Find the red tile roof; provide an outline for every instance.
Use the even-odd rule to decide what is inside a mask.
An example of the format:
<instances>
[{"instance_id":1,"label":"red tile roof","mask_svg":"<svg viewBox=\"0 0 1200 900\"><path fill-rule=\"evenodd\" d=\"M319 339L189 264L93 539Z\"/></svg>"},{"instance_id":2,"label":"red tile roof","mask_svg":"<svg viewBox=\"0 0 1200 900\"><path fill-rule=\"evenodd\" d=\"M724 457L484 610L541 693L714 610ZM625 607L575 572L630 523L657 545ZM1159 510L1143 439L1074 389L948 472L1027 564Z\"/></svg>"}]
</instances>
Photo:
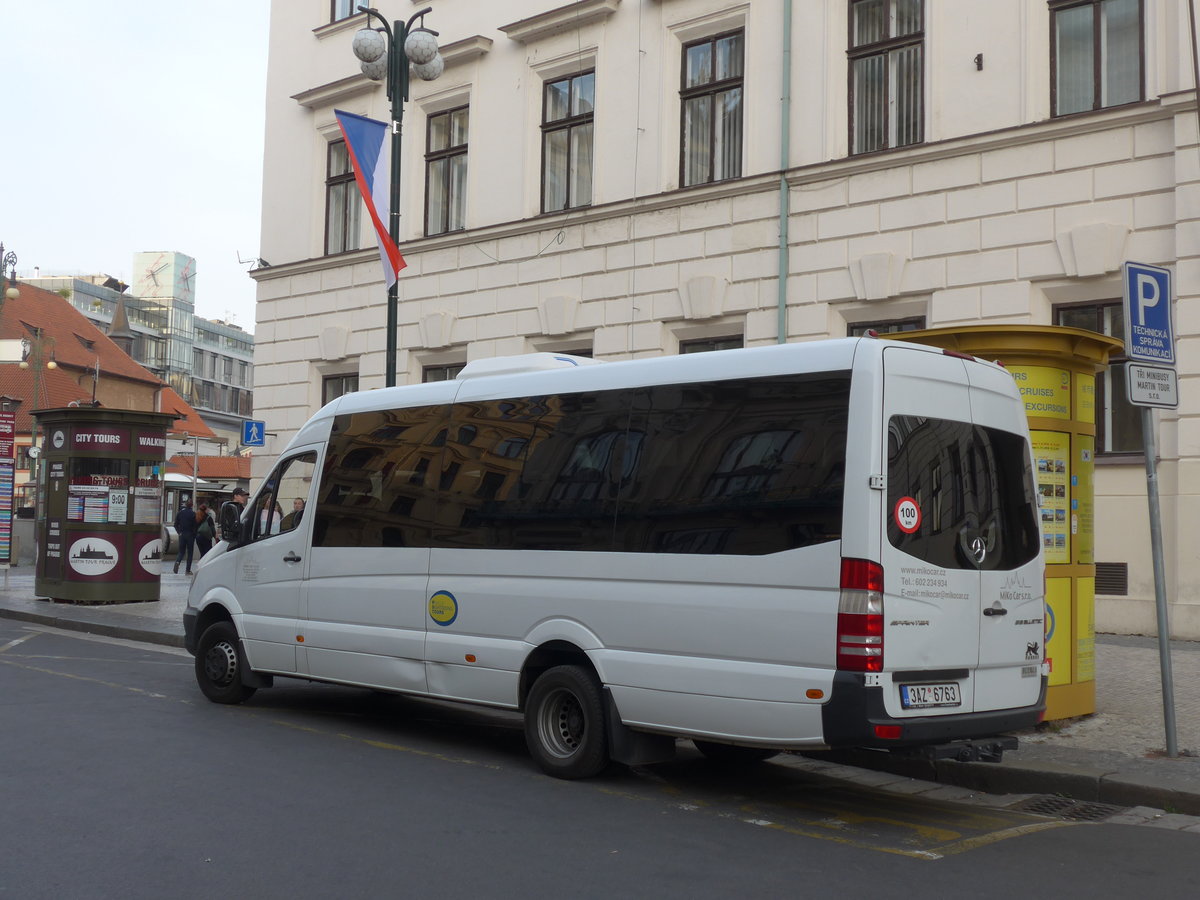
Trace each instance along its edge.
<instances>
[{"instance_id":1,"label":"red tile roof","mask_svg":"<svg viewBox=\"0 0 1200 900\"><path fill-rule=\"evenodd\" d=\"M31 412L37 409L65 407L72 401L91 402L90 375L98 360L102 377L123 379L160 390L159 411L172 414L176 417L167 432L213 439L216 435L195 410L180 395L133 359L66 300L57 293L19 282L19 297L4 300L0 312L0 338L35 341L40 333L42 342L43 362L53 358L58 368L22 369L16 362L0 364L0 399L6 396L20 402L14 406L17 413L16 432L31 433L33 428ZM28 402L35 392L35 385L39 396Z\"/></svg>"},{"instance_id":2,"label":"red tile roof","mask_svg":"<svg viewBox=\"0 0 1200 900\"><path fill-rule=\"evenodd\" d=\"M92 370L98 357L101 370L105 377L118 377L155 385L161 383L159 379L131 358L65 299L56 293L23 283L18 283L19 295L16 299L5 299L0 314L0 339L33 339L40 329L47 357L52 349L54 359L60 367L79 370Z\"/></svg>"},{"instance_id":3,"label":"red tile roof","mask_svg":"<svg viewBox=\"0 0 1200 900\"><path fill-rule=\"evenodd\" d=\"M251 456L206 456L202 455L199 460L197 474L200 479L223 482L241 480L249 480L251 471ZM167 467L168 472L192 475L192 457L177 455L168 460Z\"/></svg>"},{"instance_id":4,"label":"red tile roof","mask_svg":"<svg viewBox=\"0 0 1200 900\"><path fill-rule=\"evenodd\" d=\"M85 389L75 382L72 374L61 369L41 369L40 378L33 368L23 369L16 363L0 364L0 403L6 398L17 402L9 405L16 412L15 429L18 434L30 434L33 430L32 410L37 409L64 407L73 401L91 401L90 389ZM28 402L35 394L35 385L39 395L35 402Z\"/></svg>"},{"instance_id":5,"label":"red tile roof","mask_svg":"<svg viewBox=\"0 0 1200 900\"><path fill-rule=\"evenodd\" d=\"M160 398L160 412L175 414L175 420L168 429L169 433L177 435L184 434L205 438L216 438L215 433L202 419L197 411L192 407L171 387L164 385Z\"/></svg>"}]
</instances>

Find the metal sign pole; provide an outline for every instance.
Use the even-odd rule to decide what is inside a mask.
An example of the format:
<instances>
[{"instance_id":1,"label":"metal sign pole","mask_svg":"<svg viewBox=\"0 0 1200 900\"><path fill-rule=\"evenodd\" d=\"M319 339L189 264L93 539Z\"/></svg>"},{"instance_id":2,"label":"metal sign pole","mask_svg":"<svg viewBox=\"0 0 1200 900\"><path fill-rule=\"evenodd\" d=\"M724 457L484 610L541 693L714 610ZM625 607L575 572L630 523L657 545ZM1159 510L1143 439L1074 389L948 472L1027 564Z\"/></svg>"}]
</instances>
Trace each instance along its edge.
<instances>
[{"instance_id":1,"label":"metal sign pole","mask_svg":"<svg viewBox=\"0 0 1200 900\"><path fill-rule=\"evenodd\" d=\"M1147 491L1163 703L1166 752L1172 758L1178 756L1167 599L1159 493L1158 489L1156 436L1152 408L1178 408L1178 378L1175 369L1175 351L1172 312L1173 293L1171 272L1166 268L1128 261L1122 267L1124 303L1127 396L1130 403L1140 407L1147 478Z\"/></svg>"},{"instance_id":2,"label":"metal sign pole","mask_svg":"<svg viewBox=\"0 0 1200 900\"><path fill-rule=\"evenodd\" d=\"M1147 479L1147 489L1156 608L1166 748L1167 757L1173 758L1178 757L1173 678L1166 593L1160 506L1156 466L1157 451L1152 409L1143 405L1141 412Z\"/></svg>"}]
</instances>

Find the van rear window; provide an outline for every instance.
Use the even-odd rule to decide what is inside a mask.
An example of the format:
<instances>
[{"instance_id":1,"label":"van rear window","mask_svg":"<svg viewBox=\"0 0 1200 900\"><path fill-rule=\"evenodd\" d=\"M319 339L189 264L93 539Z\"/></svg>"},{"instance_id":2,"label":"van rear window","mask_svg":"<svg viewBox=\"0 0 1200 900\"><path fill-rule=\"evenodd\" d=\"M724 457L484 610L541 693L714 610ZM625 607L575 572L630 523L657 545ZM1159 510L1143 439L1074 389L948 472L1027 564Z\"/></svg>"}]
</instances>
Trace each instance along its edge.
<instances>
[{"instance_id":1,"label":"van rear window","mask_svg":"<svg viewBox=\"0 0 1200 900\"><path fill-rule=\"evenodd\" d=\"M971 423L913 416L893 416L888 426L888 539L895 548L940 568L1010 570L1035 558L1039 545L1036 493L1027 442L1020 435ZM907 519L897 511L903 503L911 514Z\"/></svg>"}]
</instances>

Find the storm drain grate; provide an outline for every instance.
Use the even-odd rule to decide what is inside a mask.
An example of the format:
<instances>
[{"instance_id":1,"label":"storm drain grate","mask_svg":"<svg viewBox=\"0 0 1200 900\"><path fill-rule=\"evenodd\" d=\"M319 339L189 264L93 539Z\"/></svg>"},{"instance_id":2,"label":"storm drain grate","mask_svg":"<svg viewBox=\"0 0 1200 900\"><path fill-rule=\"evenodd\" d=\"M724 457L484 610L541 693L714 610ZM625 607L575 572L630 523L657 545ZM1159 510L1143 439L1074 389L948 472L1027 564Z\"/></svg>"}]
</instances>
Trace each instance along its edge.
<instances>
[{"instance_id":1,"label":"storm drain grate","mask_svg":"<svg viewBox=\"0 0 1200 900\"><path fill-rule=\"evenodd\" d=\"M1077 821L1101 821L1124 811L1124 807L1095 802L1087 802L1068 798L1049 796L1042 796L1027 799L1012 805L1011 809Z\"/></svg>"}]
</instances>

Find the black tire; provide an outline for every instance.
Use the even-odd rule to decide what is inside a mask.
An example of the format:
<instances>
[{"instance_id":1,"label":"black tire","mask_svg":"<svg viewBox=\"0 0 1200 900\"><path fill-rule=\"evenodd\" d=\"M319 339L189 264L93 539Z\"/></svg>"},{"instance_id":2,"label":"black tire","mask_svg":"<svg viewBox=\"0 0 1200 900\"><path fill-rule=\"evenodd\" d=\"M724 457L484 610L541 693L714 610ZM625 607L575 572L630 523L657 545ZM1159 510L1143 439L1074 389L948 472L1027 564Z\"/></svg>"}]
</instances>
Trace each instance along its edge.
<instances>
[{"instance_id":1,"label":"black tire","mask_svg":"<svg viewBox=\"0 0 1200 900\"><path fill-rule=\"evenodd\" d=\"M591 671L580 666L564 665L549 669L536 680L528 696L524 719L524 727L529 753L546 774L565 779L587 778L597 774L608 765L608 744L603 701L600 685Z\"/></svg>"},{"instance_id":2,"label":"black tire","mask_svg":"<svg viewBox=\"0 0 1200 900\"><path fill-rule=\"evenodd\" d=\"M242 684L242 675L245 665L236 630L231 622L221 621L210 625L200 637L195 657L195 672L200 689L209 700L223 704L239 704L255 694L256 688Z\"/></svg>"},{"instance_id":3,"label":"black tire","mask_svg":"<svg viewBox=\"0 0 1200 900\"><path fill-rule=\"evenodd\" d=\"M751 764L765 761L777 755L780 751L768 748L745 747L699 740L693 740L696 749L708 759L712 761L724 764Z\"/></svg>"}]
</instances>

